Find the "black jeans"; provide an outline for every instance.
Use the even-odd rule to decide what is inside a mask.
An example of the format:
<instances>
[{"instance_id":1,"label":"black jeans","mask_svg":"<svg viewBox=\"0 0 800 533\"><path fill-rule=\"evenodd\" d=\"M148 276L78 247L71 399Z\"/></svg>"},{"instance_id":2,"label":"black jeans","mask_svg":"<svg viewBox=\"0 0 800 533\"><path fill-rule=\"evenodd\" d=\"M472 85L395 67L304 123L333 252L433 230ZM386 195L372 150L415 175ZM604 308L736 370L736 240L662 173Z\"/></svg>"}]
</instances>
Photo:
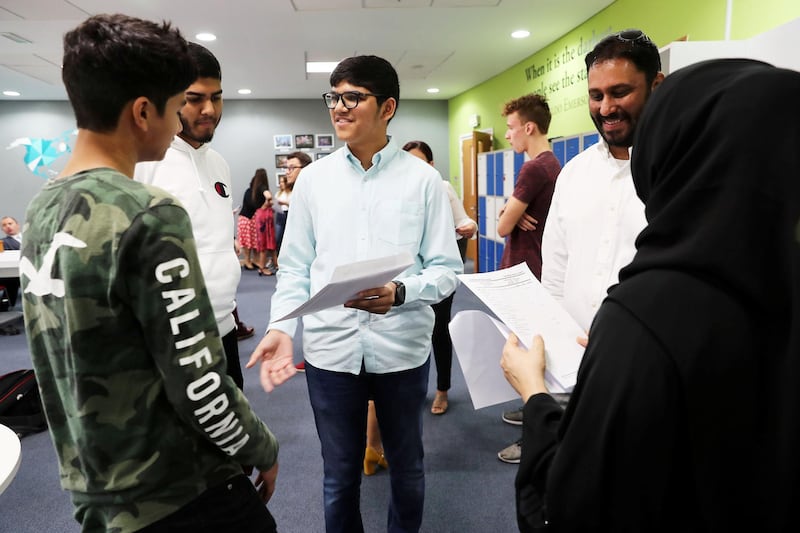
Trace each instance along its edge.
<instances>
[{"instance_id":1,"label":"black jeans","mask_svg":"<svg viewBox=\"0 0 800 533\"><path fill-rule=\"evenodd\" d=\"M221 339L226 357L227 367L227 373L241 390L243 390L244 379L239 358L237 328L235 328Z\"/></svg>"},{"instance_id":2,"label":"black jeans","mask_svg":"<svg viewBox=\"0 0 800 533\"><path fill-rule=\"evenodd\" d=\"M174 513L140 530L141 533L224 533L228 532L245 533L277 533L276 523L266 506L259 497L251 481L245 475L239 475L218 486L209 489L198 497Z\"/></svg>"},{"instance_id":3,"label":"black jeans","mask_svg":"<svg viewBox=\"0 0 800 533\"><path fill-rule=\"evenodd\" d=\"M449 324L451 317L451 311L454 298L454 293L440 302L431 305L435 315L435 319L432 337L432 346L437 374L437 391L448 391L451 386L452 356L453 349L452 342L449 331Z\"/></svg>"}]
</instances>

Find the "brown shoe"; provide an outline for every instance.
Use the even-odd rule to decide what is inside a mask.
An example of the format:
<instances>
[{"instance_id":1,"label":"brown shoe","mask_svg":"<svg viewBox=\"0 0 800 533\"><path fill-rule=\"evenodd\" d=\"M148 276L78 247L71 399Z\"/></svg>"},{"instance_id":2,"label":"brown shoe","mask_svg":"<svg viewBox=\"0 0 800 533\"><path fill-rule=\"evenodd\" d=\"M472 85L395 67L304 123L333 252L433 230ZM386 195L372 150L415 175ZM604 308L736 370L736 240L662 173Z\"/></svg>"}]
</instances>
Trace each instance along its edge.
<instances>
[{"instance_id":1,"label":"brown shoe","mask_svg":"<svg viewBox=\"0 0 800 533\"><path fill-rule=\"evenodd\" d=\"M379 466L385 469L388 469L388 464L383 453L378 451L373 448L368 446L365 451L363 465L364 475L374 475Z\"/></svg>"},{"instance_id":2,"label":"brown shoe","mask_svg":"<svg viewBox=\"0 0 800 533\"><path fill-rule=\"evenodd\" d=\"M249 338L254 335L254 327L249 327L242 323L237 326L237 340L241 340Z\"/></svg>"}]
</instances>

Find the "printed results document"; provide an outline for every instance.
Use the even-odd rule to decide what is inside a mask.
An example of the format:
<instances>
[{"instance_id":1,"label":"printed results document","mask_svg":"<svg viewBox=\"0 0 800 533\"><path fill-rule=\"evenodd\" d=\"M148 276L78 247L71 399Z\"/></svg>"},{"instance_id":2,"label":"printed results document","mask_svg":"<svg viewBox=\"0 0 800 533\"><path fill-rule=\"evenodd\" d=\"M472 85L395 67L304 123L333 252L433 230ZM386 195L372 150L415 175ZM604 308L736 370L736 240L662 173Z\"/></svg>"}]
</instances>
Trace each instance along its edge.
<instances>
[{"instance_id":1,"label":"printed results document","mask_svg":"<svg viewBox=\"0 0 800 533\"><path fill-rule=\"evenodd\" d=\"M503 346L512 331L526 347L537 333L543 337L546 351L546 383L550 392L568 392L573 389L584 349L577 343L576 338L587 334L542 286L524 262L513 267L492 272L458 275L459 279L496 315L496 319L480 311L462 311L453 318L449 327L455 350L464 374L475 409L509 401L519 396L507 382L499 363Z\"/></svg>"},{"instance_id":2,"label":"printed results document","mask_svg":"<svg viewBox=\"0 0 800 533\"><path fill-rule=\"evenodd\" d=\"M276 320L276 322L302 316L340 305L350 300L355 299L360 291L383 286L413 264L413 259L407 251L399 254L341 265L336 267L329 283L307 301L288 314Z\"/></svg>"}]
</instances>

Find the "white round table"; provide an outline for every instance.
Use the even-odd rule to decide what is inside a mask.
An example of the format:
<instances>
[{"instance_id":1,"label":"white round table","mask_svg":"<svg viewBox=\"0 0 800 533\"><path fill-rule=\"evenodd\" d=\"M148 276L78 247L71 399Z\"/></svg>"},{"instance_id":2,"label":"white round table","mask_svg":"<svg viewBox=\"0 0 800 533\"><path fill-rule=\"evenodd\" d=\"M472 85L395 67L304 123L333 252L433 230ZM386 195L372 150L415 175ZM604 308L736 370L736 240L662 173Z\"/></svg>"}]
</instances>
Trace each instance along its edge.
<instances>
[{"instance_id":1,"label":"white round table","mask_svg":"<svg viewBox=\"0 0 800 533\"><path fill-rule=\"evenodd\" d=\"M16 433L6 426L0 424L0 495L8 487L18 471L21 459L21 443Z\"/></svg>"}]
</instances>

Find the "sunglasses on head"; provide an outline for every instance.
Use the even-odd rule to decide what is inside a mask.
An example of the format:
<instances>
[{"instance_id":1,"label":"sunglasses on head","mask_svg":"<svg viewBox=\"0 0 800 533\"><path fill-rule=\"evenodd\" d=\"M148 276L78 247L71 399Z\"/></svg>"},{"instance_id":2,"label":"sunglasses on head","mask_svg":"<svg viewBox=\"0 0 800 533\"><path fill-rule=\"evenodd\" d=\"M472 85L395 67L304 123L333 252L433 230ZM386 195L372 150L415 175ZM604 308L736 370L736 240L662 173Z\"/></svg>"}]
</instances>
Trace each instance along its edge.
<instances>
[{"instance_id":1,"label":"sunglasses on head","mask_svg":"<svg viewBox=\"0 0 800 533\"><path fill-rule=\"evenodd\" d=\"M636 43L649 44L653 44L651 40L645 33L640 30L636 29L622 30L613 36L621 42Z\"/></svg>"}]
</instances>

